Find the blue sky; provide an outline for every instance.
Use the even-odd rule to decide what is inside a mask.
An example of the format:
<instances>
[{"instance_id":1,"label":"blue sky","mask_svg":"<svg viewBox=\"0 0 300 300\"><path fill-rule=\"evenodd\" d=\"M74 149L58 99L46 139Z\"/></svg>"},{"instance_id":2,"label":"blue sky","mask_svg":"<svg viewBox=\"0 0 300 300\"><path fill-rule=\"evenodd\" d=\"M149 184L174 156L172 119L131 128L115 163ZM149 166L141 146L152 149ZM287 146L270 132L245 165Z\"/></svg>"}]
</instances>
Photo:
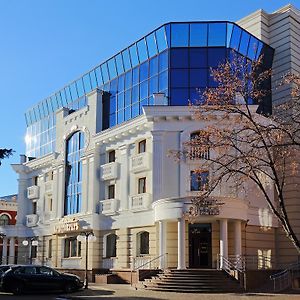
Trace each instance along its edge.
<instances>
[{"instance_id":1,"label":"blue sky","mask_svg":"<svg viewBox=\"0 0 300 300\"><path fill-rule=\"evenodd\" d=\"M253 0L249 1L195 0L147 0L117 0L113 1L91 0L0 0L0 141L0 147L13 148L15 152L13 157L2 161L0 168L0 196L17 192L17 177L11 169L10 164L19 162L19 154L25 153L25 145L24 141L25 127L24 112L30 107L101 62L160 25L170 21L215 20L228 20L235 21L261 8L269 13L285 5L289 2L280 0L264 1ZM300 0L291 2L300 9Z\"/></svg>"}]
</instances>

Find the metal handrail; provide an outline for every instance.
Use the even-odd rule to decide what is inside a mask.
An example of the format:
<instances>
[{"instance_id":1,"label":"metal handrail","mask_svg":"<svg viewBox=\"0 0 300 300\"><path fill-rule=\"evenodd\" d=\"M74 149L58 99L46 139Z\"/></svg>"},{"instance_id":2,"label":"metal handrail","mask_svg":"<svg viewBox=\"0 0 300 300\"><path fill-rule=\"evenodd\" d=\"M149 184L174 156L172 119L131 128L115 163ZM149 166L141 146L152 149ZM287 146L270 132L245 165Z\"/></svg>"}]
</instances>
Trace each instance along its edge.
<instances>
[{"instance_id":1,"label":"metal handrail","mask_svg":"<svg viewBox=\"0 0 300 300\"><path fill-rule=\"evenodd\" d=\"M163 257L167 258L168 253L163 253L165 254L162 254L156 257L141 265L137 267L131 269L131 276L130 283L132 287L132 276L133 272L138 270L142 268L147 265L150 265L150 267L152 262L153 264L153 262L158 260ZM165 262L165 258L164 261L164 265L166 265Z\"/></svg>"},{"instance_id":2,"label":"metal handrail","mask_svg":"<svg viewBox=\"0 0 300 300\"><path fill-rule=\"evenodd\" d=\"M273 289L275 292L278 291L282 291L292 286L292 282L293 276L294 271L300 271L300 262L299 262L288 265L284 270L270 276L270 280L273 280Z\"/></svg>"}]
</instances>

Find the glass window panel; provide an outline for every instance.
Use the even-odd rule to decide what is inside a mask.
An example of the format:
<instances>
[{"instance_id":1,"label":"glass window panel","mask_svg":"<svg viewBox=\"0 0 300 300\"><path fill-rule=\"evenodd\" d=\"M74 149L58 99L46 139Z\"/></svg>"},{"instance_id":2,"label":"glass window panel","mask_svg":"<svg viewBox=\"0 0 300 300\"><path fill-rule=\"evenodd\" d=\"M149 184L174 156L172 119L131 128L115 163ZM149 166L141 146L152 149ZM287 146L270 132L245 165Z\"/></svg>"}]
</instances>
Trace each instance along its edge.
<instances>
[{"instance_id":1,"label":"glass window panel","mask_svg":"<svg viewBox=\"0 0 300 300\"><path fill-rule=\"evenodd\" d=\"M103 90L107 92L111 91L110 90L110 83L109 82L104 85L103 86Z\"/></svg>"},{"instance_id":2,"label":"glass window panel","mask_svg":"<svg viewBox=\"0 0 300 300\"><path fill-rule=\"evenodd\" d=\"M132 45L129 49L131 59L132 67L134 67L138 65L139 63L137 52L136 44Z\"/></svg>"},{"instance_id":3,"label":"glass window panel","mask_svg":"<svg viewBox=\"0 0 300 300\"><path fill-rule=\"evenodd\" d=\"M78 95L75 82L71 84L70 87L71 96L72 100L76 100L78 97Z\"/></svg>"},{"instance_id":4,"label":"glass window panel","mask_svg":"<svg viewBox=\"0 0 300 300\"><path fill-rule=\"evenodd\" d=\"M251 60L255 59L256 52L258 48L259 41L253 36L252 37L251 35L248 49L248 53L247 55Z\"/></svg>"},{"instance_id":5,"label":"glass window panel","mask_svg":"<svg viewBox=\"0 0 300 300\"><path fill-rule=\"evenodd\" d=\"M217 67L219 64L224 62L226 57L226 53L225 48L215 48L213 49L209 49L208 54L208 66L211 67Z\"/></svg>"},{"instance_id":6,"label":"glass window panel","mask_svg":"<svg viewBox=\"0 0 300 300\"><path fill-rule=\"evenodd\" d=\"M132 105L132 118L138 116L139 114L139 103L135 103L137 104Z\"/></svg>"},{"instance_id":7,"label":"glass window panel","mask_svg":"<svg viewBox=\"0 0 300 300\"><path fill-rule=\"evenodd\" d=\"M146 46L145 39L143 39L139 41L138 40L137 44L139 59L140 63L148 59L147 47Z\"/></svg>"},{"instance_id":8,"label":"glass window panel","mask_svg":"<svg viewBox=\"0 0 300 300\"><path fill-rule=\"evenodd\" d=\"M146 38L148 49L149 56L151 59L151 57L156 55L158 53L157 48L156 42L155 35L154 33L151 34L146 37Z\"/></svg>"},{"instance_id":9,"label":"glass window panel","mask_svg":"<svg viewBox=\"0 0 300 300\"><path fill-rule=\"evenodd\" d=\"M240 41L241 32L242 32L241 28L235 25L234 24L233 29L230 43L230 47L236 50L238 50Z\"/></svg>"},{"instance_id":10,"label":"glass window panel","mask_svg":"<svg viewBox=\"0 0 300 300\"><path fill-rule=\"evenodd\" d=\"M167 42L167 46L170 47L171 47L171 26L172 25L168 24L163 27L165 27L165 31Z\"/></svg>"},{"instance_id":11,"label":"glass window panel","mask_svg":"<svg viewBox=\"0 0 300 300\"><path fill-rule=\"evenodd\" d=\"M110 105L109 109L110 113L112 113L116 111L116 97L110 97L110 100L109 103L110 101Z\"/></svg>"},{"instance_id":12,"label":"glass window panel","mask_svg":"<svg viewBox=\"0 0 300 300\"><path fill-rule=\"evenodd\" d=\"M259 41L256 54L256 58L257 60L262 53L262 50L263 46L262 42Z\"/></svg>"},{"instance_id":13,"label":"glass window panel","mask_svg":"<svg viewBox=\"0 0 300 300\"><path fill-rule=\"evenodd\" d=\"M239 52L244 55L246 56L248 48L248 47L250 36L247 32L243 31L242 33L241 40L239 48Z\"/></svg>"},{"instance_id":14,"label":"glass window panel","mask_svg":"<svg viewBox=\"0 0 300 300\"><path fill-rule=\"evenodd\" d=\"M190 46L192 47L203 46L207 46L207 32L208 24L206 23L196 23L194 24L190 24Z\"/></svg>"},{"instance_id":15,"label":"glass window panel","mask_svg":"<svg viewBox=\"0 0 300 300\"><path fill-rule=\"evenodd\" d=\"M95 71L93 69L90 73L90 74L92 89L95 89L97 87L97 83Z\"/></svg>"},{"instance_id":16,"label":"glass window panel","mask_svg":"<svg viewBox=\"0 0 300 300\"><path fill-rule=\"evenodd\" d=\"M184 48L186 49L171 49L170 52L170 60L171 68L188 68L188 48Z\"/></svg>"},{"instance_id":17,"label":"glass window panel","mask_svg":"<svg viewBox=\"0 0 300 300\"><path fill-rule=\"evenodd\" d=\"M116 77L117 75L116 67L114 58L111 58L107 63L109 69L109 73L110 79L112 79Z\"/></svg>"},{"instance_id":18,"label":"glass window panel","mask_svg":"<svg viewBox=\"0 0 300 300\"><path fill-rule=\"evenodd\" d=\"M134 85L139 83L139 66L135 68L132 70L132 84Z\"/></svg>"},{"instance_id":19,"label":"glass window panel","mask_svg":"<svg viewBox=\"0 0 300 300\"><path fill-rule=\"evenodd\" d=\"M96 78L98 86L102 85L104 83L103 80L101 71L100 67L97 67L95 70Z\"/></svg>"},{"instance_id":20,"label":"glass window panel","mask_svg":"<svg viewBox=\"0 0 300 300\"><path fill-rule=\"evenodd\" d=\"M156 56L151 59L150 60L150 77L151 77L157 74L158 72L158 56Z\"/></svg>"},{"instance_id":21,"label":"glass window panel","mask_svg":"<svg viewBox=\"0 0 300 300\"><path fill-rule=\"evenodd\" d=\"M189 52L190 54L190 58L189 65L190 63L190 68L206 68L207 66L207 49L205 48L190 48Z\"/></svg>"},{"instance_id":22,"label":"glass window panel","mask_svg":"<svg viewBox=\"0 0 300 300\"><path fill-rule=\"evenodd\" d=\"M158 92L158 76L156 76L152 77L149 81L149 95L153 95L151 94L156 93Z\"/></svg>"},{"instance_id":23,"label":"glass window panel","mask_svg":"<svg viewBox=\"0 0 300 300\"><path fill-rule=\"evenodd\" d=\"M124 71L123 61L122 58L121 54L119 54L115 56L117 69L118 75L122 74Z\"/></svg>"},{"instance_id":24,"label":"glass window panel","mask_svg":"<svg viewBox=\"0 0 300 300\"><path fill-rule=\"evenodd\" d=\"M168 52L166 51L162 53L159 56L159 72L160 72L168 68Z\"/></svg>"},{"instance_id":25,"label":"glass window panel","mask_svg":"<svg viewBox=\"0 0 300 300\"><path fill-rule=\"evenodd\" d=\"M117 86L118 80L117 78L115 79L110 82L110 93L113 95L111 96L115 96L117 92Z\"/></svg>"},{"instance_id":26,"label":"glass window panel","mask_svg":"<svg viewBox=\"0 0 300 300\"><path fill-rule=\"evenodd\" d=\"M68 103L71 103L72 101L70 87L68 86L66 87L65 88L65 92Z\"/></svg>"},{"instance_id":27,"label":"glass window panel","mask_svg":"<svg viewBox=\"0 0 300 300\"><path fill-rule=\"evenodd\" d=\"M226 23L209 23L208 34L208 46L225 46L226 36Z\"/></svg>"},{"instance_id":28,"label":"glass window panel","mask_svg":"<svg viewBox=\"0 0 300 300\"><path fill-rule=\"evenodd\" d=\"M144 99L144 98L148 97L148 81L145 81L141 83L140 86L140 99Z\"/></svg>"},{"instance_id":29,"label":"glass window panel","mask_svg":"<svg viewBox=\"0 0 300 300\"><path fill-rule=\"evenodd\" d=\"M127 89L131 87L132 85L132 72L130 71L126 73L125 74L125 89Z\"/></svg>"},{"instance_id":30,"label":"glass window panel","mask_svg":"<svg viewBox=\"0 0 300 300\"><path fill-rule=\"evenodd\" d=\"M120 92L124 90L125 86L125 80L124 82L125 78L125 77L126 76L122 75L118 77L118 91Z\"/></svg>"},{"instance_id":31,"label":"glass window panel","mask_svg":"<svg viewBox=\"0 0 300 300\"><path fill-rule=\"evenodd\" d=\"M198 104L204 101L203 96L204 95L202 95L205 90L205 88L190 88L190 95L189 99L192 104Z\"/></svg>"},{"instance_id":32,"label":"glass window panel","mask_svg":"<svg viewBox=\"0 0 300 300\"><path fill-rule=\"evenodd\" d=\"M226 45L229 49L230 46L230 44L233 28L233 24L231 23L227 23L227 41Z\"/></svg>"},{"instance_id":33,"label":"glass window panel","mask_svg":"<svg viewBox=\"0 0 300 300\"><path fill-rule=\"evenodd\" d=\"M109 76L107 66L107 64L105 63L101 65L101 69L104 82L105 84L108 80L109 82Z\"/></svg>"},{"instance_id":34,"label":"glass window panel","mask_svg":"<svg viewBox=\"0 0 300 300\"><path fill-rule=\"evenodd\" d=\"M64 108L65 107L67 107L68 103L65 92L64 88L62 91L61 89L61 96Z\"/></svg>"},{"instance_id":35,"label":"glass window panel","mask_svg":"<svg viewBox=\"0 0 300 300\"><path fill-rule=\"evenodd\" d=\"M205 87L207 86L208 74L208 70L206 69L190 69L190 87Z\"/></svg>"},{"instance_id":36,"label":"glass window panel","mask_svg":"<svg viewBox=\"0 0 300 300\"><path fill-rule=\"evenodd\" d=\"M139 101L139 87L140 86L136 85L132 88L132 103L134 103Z\"/></svg>"},{"instance_id":37,"label":"glass window panel","mask_svg":"<svg viewBox=\"0 0 300 300\"><path fill-rule=\"evenodd\" d=\"M56 98L58 102L60 107L64 106L64 104L62 100L61 93L59 92L56 93Z\"/></svg>"},{"instance_id":38,"label":"glass window panel","mask_svg":"<svg viewBox=\"0 0 300 300\"><path fill-rule=\"evenodd\" d=\"M131 106L129 106L125 108L125 113L124 120L126 121L130 119L131 117Z\"/></svg>"},{"instance_id":39,"label":"glass window panel","mask_svg":"<svg viewBox=\"0 0 300 300\"><path fill-rule=\"evenodd\" d=\"M171 72L171 87L188 87L188 78L189 74L188 69L172 69Z\"/></svg>"},{"instance_id":40,"label":"glass window panel","mask_svg":"<svg viewBox=\"0 0 300 300\"><path fill-rule=\"evenodd\" d=\"M141 82L147 79L148 78L148 74L149 64L150 63L146 62L140 65L140 82Z\"/></svg>"},{"instance_id":41,"label":"glass window panel","mask_svg":"<svg viewBox=\"0 0 300 300\"><path fill-rule=\"evenodd\" d=\"M53 104L52 102L52 97L50 98L46 98L48 99L44 100L46 103L48 110L48 111L53 112L57 109L56 100ZM53 99L54 101L55 99L55 98Z\"/></svg>"},{"instance_id":42,"label":"glass window panel","mask_svg":"<svg viewBox=\"0 0 300 300\"><path fill-rule=\"evenodd\" d=\"M167 48L167 44L165 31L165 27L163 25L162 27L158 29L155 33L158 49L159 52L161 52Z\"/></svg>"},{"instance_id":43,"label":"glass window panel","mask_svg":"<svg viewBox=\"0 0 300 300\"><path fill-rule=\"evenodd\" d=\"M109 121L110 127L117 125L116 124L116 114L114 113L115 114L111 114L109 117Z\"/></svg>"},{"instance_id":44,"label":"glass window panel","mask_svg":"<svg viewBox=\"0 0 300 300\"><path fill-rule=\"evenodd\" d=\"M187 89L180 89L176 88L178 89L171 89L171 105L175 106L176 105L188 105L189 94L189 90Z\"/></svg>"},{"instance_id":45,"label":"glass window panel","mask_svg":"<svg viewBox=\"0 0 300 300\"><path fill-rule=\"evenodd\" d=\"M83 76L83 80L85 92L86 93L90 92L92 88L91 86L91 82L89 74L87 74Z\"/></svg>"},{"instance_id":46,"label":"glass window panel","mask_svg":"<svg viewBox=\"0 0 300 300\"><path fill-rule=\"evenodd\" d=\"M143 113L142 108L143 106L147 106L148 104L148 98L147 98L143 99L143 100L139 102L139 109L141 115Z\"/></svg>"},{"instance_id":47,"label":"glass window panel","mask_svg":"<svg viewBox=\"0 0 300 300\"><path fill-rule=\"evenodd\" d=\"M117 120L118 124L119 124L124 121L124 110L120 110L122 111L118 111L117 118Z\"/></svg>"},{"instance_id":48,"label":"glass window panel","mask_svg":"<svg viewBox=\"0 0 300 300\"><path fill-rule=\"evenodd\" d=\"M125 107L131 105L131 89L130 89L126 91L125 94Z\"/></svg>"},{"instance_id":49,"label":"glass window panel","mask_svg":"<svg viewBox=\"0 0 300 300\"><path fill-rule=\"evenodd\" d=\"M166 71L159 74L159 90L160 92L163 91L168 88L168 71Z\"/></svg>"},{"instance_id":50,"label":"glass window panel","mask_svg":"<svg viewBox=\"0 0 300 300\"><path fill-rule=\"evenodd\" d=\"M174 47L186 47L188 46L189 36L189 24L171 24L171 46Z\"/></svg>"},{"instance_id":51,"label":"glass window panel","mask_svg":"<svg viewBox=\"0 0 300 300\"><path fill-rule=\"evenodd\" d=\"M217 87L218 85L219 84L215 81L213 76L211 75L213 74L209 74L208 79L209 79L208 84L209 87Z\"/></svg>"},{"instance_id":52,"label":"glass window panel","mask_svg":"<svg viewBox=\"0 0 300 300\"><path fill-rule=\"evenodd\" d=\"M76 81L76 85L78 93L78 96L81 97L85 94L85 91L84 90L82 78Z\"/></svg>"},{"instance_id":53,"label":"glass window panel","mask_svg":"<svg viewBox=\"0 0 300 300\"><path fill-rule=\"evenodd\" d=\"M129 52L129 50L127 49L123 51L122 52L123 61L124 65L125 71L129 70L131 67L131 62Z\"/></svg>"}]
</instances>

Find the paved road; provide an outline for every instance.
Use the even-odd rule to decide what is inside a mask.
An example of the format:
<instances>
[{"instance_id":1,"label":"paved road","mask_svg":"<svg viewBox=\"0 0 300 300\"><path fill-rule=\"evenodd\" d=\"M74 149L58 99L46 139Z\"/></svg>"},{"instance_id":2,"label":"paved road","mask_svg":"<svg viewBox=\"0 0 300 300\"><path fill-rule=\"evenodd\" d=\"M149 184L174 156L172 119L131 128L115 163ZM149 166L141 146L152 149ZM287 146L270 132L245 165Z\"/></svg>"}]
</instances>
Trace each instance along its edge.
<instances>
[{"instance_id":1,"label":"paved road","mask_svg":"<svg viewBox=\"0 0 300 300\"><path fill-rule=\"evenodd\" d=\"M16 296L9 294L0 293L0 300L12 300L16 299L29 300L64 300L68 299L93 300L103 300L107 299L124 300L128 299L135 300L147 300L158 299L165 300L169 299L174 300L236 300L240 299L243 300L300 300L300 290L298 294L197 294L175 293L158 292L141 290L135 290L128 285L90 285L90 290L84 290L69 294L36 294Z\"/></svg>"}]
</instances>

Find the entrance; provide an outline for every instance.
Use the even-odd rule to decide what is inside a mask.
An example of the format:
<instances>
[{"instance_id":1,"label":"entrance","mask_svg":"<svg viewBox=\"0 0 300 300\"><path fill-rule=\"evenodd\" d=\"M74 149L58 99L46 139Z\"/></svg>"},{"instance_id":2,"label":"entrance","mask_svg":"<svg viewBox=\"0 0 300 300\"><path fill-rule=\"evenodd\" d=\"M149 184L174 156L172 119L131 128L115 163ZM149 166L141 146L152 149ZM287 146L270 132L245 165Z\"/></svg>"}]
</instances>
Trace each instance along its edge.
<instances>
[{"instance_id":1,"label":"entrance","mask_svg":"<svg viewBox=\"0 0 300 300\"><path fill-rule=\"evenodd\" d=\"M211 234L211 224L189 224L189 268L212 268L212 257Z\"/></svg>"}]
</instances>

